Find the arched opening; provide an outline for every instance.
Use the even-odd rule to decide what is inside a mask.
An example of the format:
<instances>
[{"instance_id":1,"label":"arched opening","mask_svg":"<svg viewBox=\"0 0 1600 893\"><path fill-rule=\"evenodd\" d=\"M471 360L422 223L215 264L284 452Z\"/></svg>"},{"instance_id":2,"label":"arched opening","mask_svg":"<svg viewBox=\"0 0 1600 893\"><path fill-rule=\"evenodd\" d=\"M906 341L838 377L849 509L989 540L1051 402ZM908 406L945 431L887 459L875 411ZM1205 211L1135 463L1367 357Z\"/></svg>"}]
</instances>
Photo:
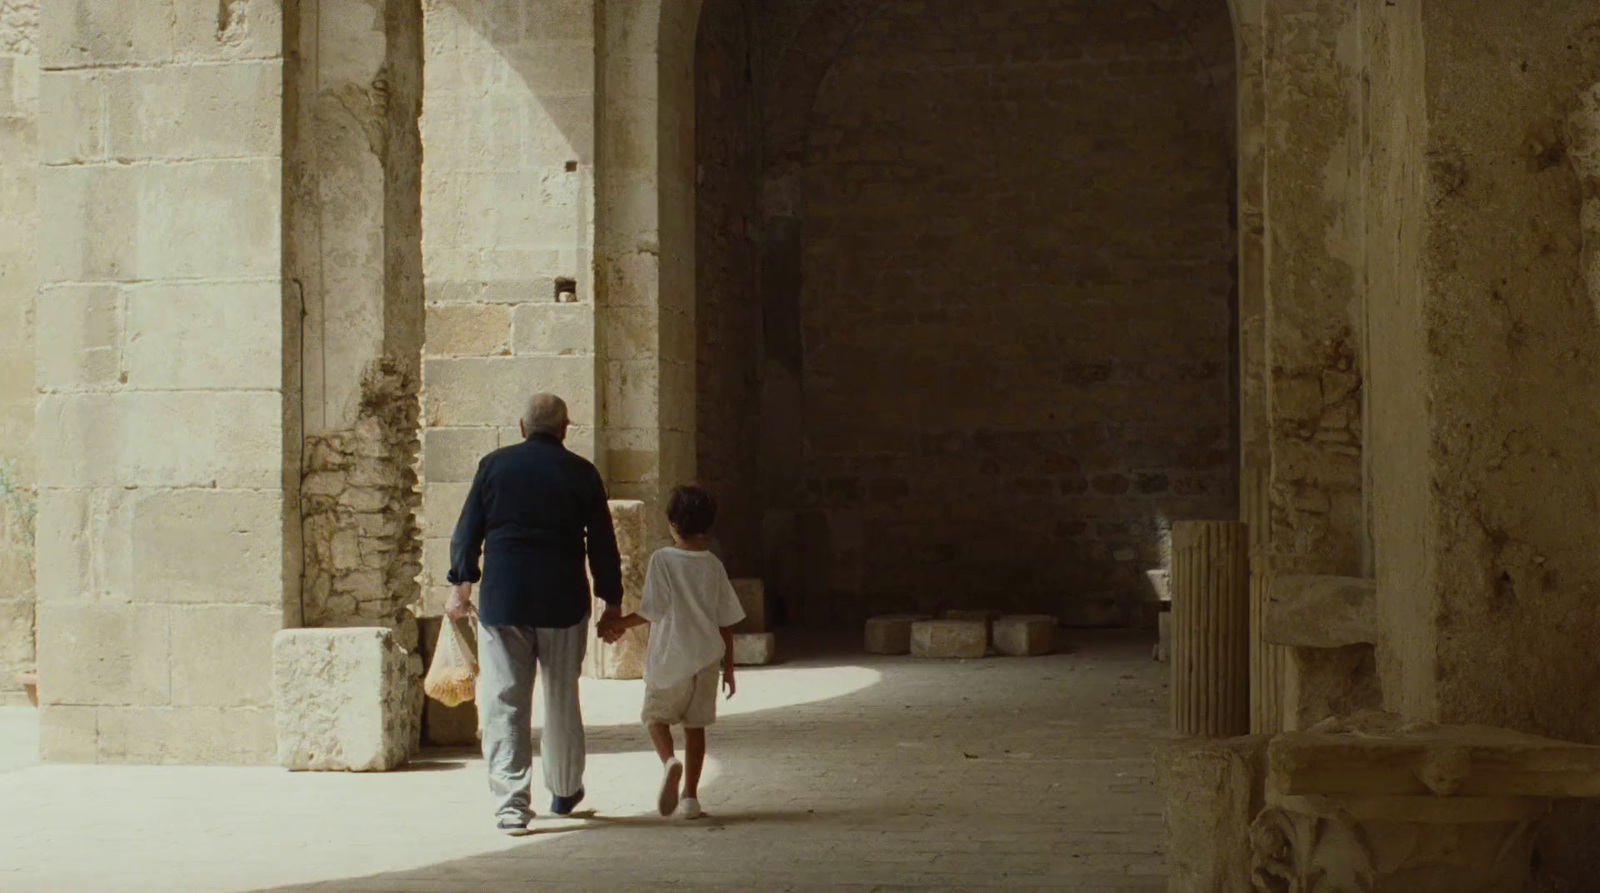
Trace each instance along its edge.
<instances>
[{"instance_id":1,"label":"arched opening","mask_svg":"<svg viewBox=\"0 0 1600 893\"><path fill-rule=\"evenodd\" d=\"M698 471L725 502L722 550L734 573L762 575L788 623L851 625L869 614L971 608L1054 614L1071 625L1103 626L1141 623L1151 607L1147 572L1164 566L1163 534L1172 519L1238 517L1238 466L1231 22L1223 0L1171 5L1044 0L799 3L755 17L740 0L706 4L697 44L697 203Z\"/></svg>"}]
</instances>

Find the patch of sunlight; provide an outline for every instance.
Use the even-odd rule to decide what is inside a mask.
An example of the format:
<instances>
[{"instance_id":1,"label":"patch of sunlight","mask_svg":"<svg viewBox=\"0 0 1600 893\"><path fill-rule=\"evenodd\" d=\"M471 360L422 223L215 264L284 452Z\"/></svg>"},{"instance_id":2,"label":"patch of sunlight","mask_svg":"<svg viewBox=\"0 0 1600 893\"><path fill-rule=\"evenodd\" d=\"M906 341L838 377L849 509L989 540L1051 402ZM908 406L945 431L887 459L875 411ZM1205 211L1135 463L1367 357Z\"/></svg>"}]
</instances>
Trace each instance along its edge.
<instances>
[{"instance_id":1,"label":"patch of sunlight","mask_svg":"<svg viewBox=\"0 0 1600 893\"><path fill-rule=\"evenodd\" d=\"M856 666L812 666L792 668L777 665L766 667L741 667L736 670L737 694L730 701L719 693L718 716L729 717L830 700L847 696L876 684L882 676L877 670ZM644 690L643 681L582 679L581 684L581 702L586 726L638 725ZM535 694L535 724L540 721L542 695Z\"/></svg>"}]
</instances>

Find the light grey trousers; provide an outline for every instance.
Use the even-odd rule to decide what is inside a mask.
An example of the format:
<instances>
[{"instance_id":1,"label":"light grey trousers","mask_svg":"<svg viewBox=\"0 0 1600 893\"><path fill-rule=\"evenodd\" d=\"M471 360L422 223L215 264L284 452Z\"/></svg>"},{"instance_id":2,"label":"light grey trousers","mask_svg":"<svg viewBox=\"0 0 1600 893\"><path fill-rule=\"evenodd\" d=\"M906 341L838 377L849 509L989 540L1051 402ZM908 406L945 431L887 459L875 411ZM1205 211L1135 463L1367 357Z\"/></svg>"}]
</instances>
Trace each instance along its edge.
<instances>
[{"instance_id":1,"label":"light grey trousers","mask_svg":"<svg viewBox=\"0 0 1600 893\"><path fill-rule=\"evenodd\" d=\"M483 752L497 815L527 818L533 815L530 802L532 747L531 713L536 667L543 672L544 720L539 743L545 786L553 795L572 796L582 789L585 764L585 736L579 701L579 680L587 642L587 620L566 629L480 625L478 696Z\"/></svg>"}]
</instances>

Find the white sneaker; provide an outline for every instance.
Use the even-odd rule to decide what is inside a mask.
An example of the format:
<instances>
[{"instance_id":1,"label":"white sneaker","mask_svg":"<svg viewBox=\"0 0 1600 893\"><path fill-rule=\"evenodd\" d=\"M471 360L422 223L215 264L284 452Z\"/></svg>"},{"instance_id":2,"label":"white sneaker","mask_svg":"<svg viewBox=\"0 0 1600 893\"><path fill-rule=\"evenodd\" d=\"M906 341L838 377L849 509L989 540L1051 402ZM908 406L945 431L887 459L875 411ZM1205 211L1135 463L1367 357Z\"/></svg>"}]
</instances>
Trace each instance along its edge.
<instances>
[{"instance_id":1,"label":"white sneaker","mask_svg":"<svg viewBox=\"0 0 1600 893\"><path fill-rule=\"evenodd\" d=\"M658 796L658 810L661 816L671 816L679 804L680 786L683 773L683 767L680 761L675 757L668 760L664 765L663 776Z\"/></svg>"},{"instance_id":2,"label":"white sneaker","mask_svg":"<svg viewBox=\"0 0 1600 893\"><path fill-rule=\"evenodd\" d=\"M696 798L685 797L681 799L674 814L676 818L684 820L698 819L704 815Z\"/></svg>"}]
</instances>

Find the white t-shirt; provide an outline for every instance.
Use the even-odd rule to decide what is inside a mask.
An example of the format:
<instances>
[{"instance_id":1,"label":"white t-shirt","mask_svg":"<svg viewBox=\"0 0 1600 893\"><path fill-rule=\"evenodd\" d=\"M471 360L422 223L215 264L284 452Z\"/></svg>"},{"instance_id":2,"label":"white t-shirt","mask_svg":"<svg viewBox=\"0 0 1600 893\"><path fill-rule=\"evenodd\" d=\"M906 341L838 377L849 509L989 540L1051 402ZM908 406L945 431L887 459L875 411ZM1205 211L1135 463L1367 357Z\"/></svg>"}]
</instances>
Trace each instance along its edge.
<instances>
[{"instance_id":1,"label":"white t-shirt","mask_svg":"<svg viewBox=\"0 0 1600 893\"><path fill-rule=\"evenodd\" d=\"M644 678L647 686L666 688L691 677L724 656L724 645L719 629L739 622L745 616L722 562L710 551L690 551L668 546L652 554L646 577L644 591L638 613L651 622Z\"/></svg>"}]
</instances>

